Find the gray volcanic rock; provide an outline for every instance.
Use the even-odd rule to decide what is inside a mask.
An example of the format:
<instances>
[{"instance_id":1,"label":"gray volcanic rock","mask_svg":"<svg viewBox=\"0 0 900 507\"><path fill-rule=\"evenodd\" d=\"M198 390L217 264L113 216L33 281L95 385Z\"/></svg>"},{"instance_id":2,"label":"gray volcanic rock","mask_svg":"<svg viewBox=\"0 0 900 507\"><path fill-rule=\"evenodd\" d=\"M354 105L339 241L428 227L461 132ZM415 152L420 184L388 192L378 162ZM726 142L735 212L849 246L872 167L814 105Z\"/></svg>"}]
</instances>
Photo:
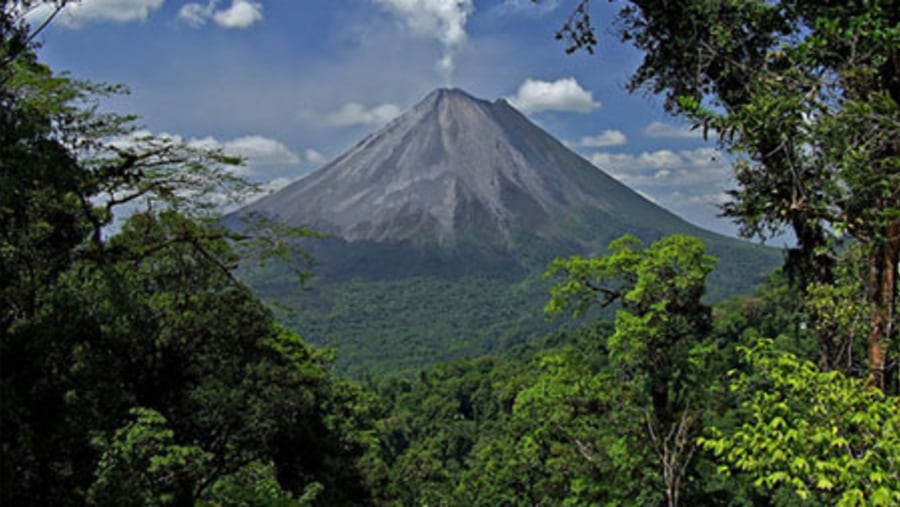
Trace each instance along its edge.
<instances>
[{"instance_id":1,"label":"gray volcanic rock","mask_svg":"<svg viewBox=\"0 0 900 507\"><path fill-rule=\"evenodd\" d=\"M699 237L720 261L711 278L712 292L721 295L748 291L782 261L778 251L719 235L692 225L646 199L608 175L546 133L502 99L491 102L477 99L458 89L440 89L324 167L238 211L238 215L254 211L290 225L302 225L334 235L336 239L316 242L309 249L323 261L317 271L324 276L393 278L418 274L517 276L542 271L553 257L575 254L604 253L608 242L628 232L648 243L672 233L685 233Z\"/></svg>"},{"instance_id":2,"label":"gray volcanic rock","mask_svg":"<svg viewBox=\"0 0 900 507\"><path fill-rule=\"evenodd\" d=\"M547 333L560 324L547 323L542 310L550 282L540 277L550 260L560 255L605 253L608 242L628 232L648 243L666 235L682 232L700 237L719 262L709 282L711 300L748 292L780 263L780 252L699 229L635 193L558 142L501 99L493 102L476 99L462 91L445 89L432 92L422 102L317 171L237 212L257 212L291 225L303 225L335 235L331 238L300 243L319 260L312 284L304 290L277 264L246 276L260 295L293 311L282 319L313 343L338 350L338 370L348 373L407 370L440 361L502 351Z\"/></svg>"},{"instance_id":3,"label":"gray volcanic rock","mask_svg":"<svg viewBox=\"0 0 900 507\"><path fill-rule=\"evenodd\" d=\"M550 239L559 233L550 218L580 209L595 209L626 220L637 208L661 217L664 223L678 219L649 202L569 150L501 99L493 102L476 99L459 89L438 89L427 96L423 101L319 170L247 207L244 211L257 211L292 225L305 225L350 240L433 242L451 246L464 233L493 244L510 246L510 228L521 227Z\"/></svg>"}]
</instances>

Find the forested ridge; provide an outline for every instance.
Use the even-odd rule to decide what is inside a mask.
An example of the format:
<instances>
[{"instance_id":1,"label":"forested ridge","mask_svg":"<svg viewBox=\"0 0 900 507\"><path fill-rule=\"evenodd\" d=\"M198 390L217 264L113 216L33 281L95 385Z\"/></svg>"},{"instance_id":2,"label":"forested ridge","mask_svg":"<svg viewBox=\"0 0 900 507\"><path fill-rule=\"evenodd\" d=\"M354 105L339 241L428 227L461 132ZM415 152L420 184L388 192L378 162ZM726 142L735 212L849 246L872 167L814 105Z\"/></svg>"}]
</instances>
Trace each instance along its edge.
<instances>
[{"instance_id":1,"label":"forested ridge","mask_svg":"<svg viewBox=\"0 0 900 507\"><path fill-rule=\"evenodd\" d=\"M632 1L625 4L615 28L647 55L629 86L665 95L670 113L687 117L737 157L737 186L723 212L741 222L746 235L766 236L788 228L799 240L779 269L754 293L709 305L703 294L716 262L699 239L678 234L647 244L625 234L597 256L558 258L546 268L545 316L568 321L562 329L499 354L442 363L410 373L382 374L351 382L333 374L334 352L314 347L282 325L234 272L243 262L276 258L292 267L300 284L316 271L295 240L314 240L314 231L282 227L259 218L239 232L223 228L217 209L255 191L230 169L241 160L136 131L134 118L105 112L100 101L123 88L82 81L42 65L23 13L36 2L4 0L0 4L0 462L0 503L13 506L144 505L258 506L354 505L900 505L900 393L897 300L900 251L900 11L894 1ZM588 1L581 1L559 34L574 49L596 50ZM605 307L615 318L595 317Z\"/></svg>"}]
</instances>

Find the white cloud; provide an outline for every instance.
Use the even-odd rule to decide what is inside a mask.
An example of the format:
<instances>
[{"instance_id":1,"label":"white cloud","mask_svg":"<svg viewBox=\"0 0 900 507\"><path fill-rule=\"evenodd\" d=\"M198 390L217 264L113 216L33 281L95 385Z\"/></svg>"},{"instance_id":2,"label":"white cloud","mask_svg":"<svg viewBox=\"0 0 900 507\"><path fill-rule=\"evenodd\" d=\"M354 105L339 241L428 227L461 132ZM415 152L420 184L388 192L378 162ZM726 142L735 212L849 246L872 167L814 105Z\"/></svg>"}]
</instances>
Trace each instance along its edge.
<instances>
[{"instance_id":1,"label":"white cloud","mask_svg":"<svg viewBox=\"0 0 900 507\"><path fill-rule=\"evenodd\" d=\"M449 84L454 67L454 53L467 41L466 26L469 17L474 10L474 0L373 0L380 6L400 17L413 35L420 37L437 39L443 46L443 54L435 66Z\"/></svg>"},{"instance_id":2,"label":"white cloud","mask_svg":"<svg viewBox=\"0 0 900 507\"><path fill-rule=\"evenodd\" d=\"M685 162L681 156L669 150L664 149L653 152L647 152L641 153L638 157L638 161L642 166L653 169L668 168L674 168L684 164Z\"/></svg>"},{"instance_id":3,"label":"white cloud","mask_svg":"<svg viewBox=\"0 0 900 507\"><path fill-rule=\"evenodd\" d=\"M205 4L193 2L183 5L179 11L178 18L195 28L204 25L211 19L222 28L235 29L247 28L263 19L263 6L258 2L251 0L233 0L229 8L216 10L220 0L210 0Z\"/></svg>"},{"instance_id":4,"label":"white cloud","mask_svg":"<svg viewBox=\"0 0 900 507\"><path fill-rule=\"evenodd\" d=\"M687 201L692 204L699 204L717 206L721 206L731 201L732 199L730 195L725 192L714 192L700 195L694 195L687 198Z\"/></svg>"},{"instance_id":5,"label":"white cloud","mask_svg":"<svg viewBox=\"0 0 900 507\"><path fill-rule=\"evenodd\" d=\"M512 105L523 112L528 113L544 111L564 111L584 113L588 113L601 107L600 102L593 99L592 93L582 88L575 78L571 77L556 80L552 82L536 80L530 78L526 79L519 88L517 94L509 99Z\"/></svg>"},{"instance_id":6,"label":"white cloud","mask_svg":"<svg viewBox=\"0 0 900 507\"><path fill-rule=\"evenodd\" d=\"M205 5L192 2L183 5L180 9L178 14L178 18L195 28L204 25L213 14L215 9L215 3L211 2Z\"/></svg>"},{"instance_id":7,"label":"white cloud","mask_svg":"<svg viewBox=\"0 0 900 507\"><path fill-rule=\"evenodd\" d=\"M495 10L500 14L519 14L537 16L545 15L557 9L561 3L560 0L541 0L537 2L533 0L504 0L502 4L498 5Z\"/></svg>"},{"instance_id":8,"label":"white cloud","mask_svg":"<svg viewBox=\"0 0 900 507\"><path fill-rule=\"evenodd\" d=\"M680 151L660 150L636 154L600 152L592 154L589 159L595 165L648 199L702 226L712 228L730 234L734 233L733 228L711 218L711 211L729 201L731 197L724 191L734 185L731 161L726 154L711 147Z\"/></svg>"},{"instance_id":9,"label":"white cloud","mask_svg":"<svg viewBox=\"0 0 900 507\"><path fill-rule=\"evenodd\" d=\"M647 192L663 192L674 189L688 195L719 193L731 183L731 162L725 154L712 148L702 148L694 150L683 150L676 153L670 150L660 150L638 154L599 152L593 154L588 158L594 165L628 185Z\"/></svg>"},{"instance_id":10,"label":"white cloud","mask_svg":"<svg viewBox=\"0 0 900 507\"><path fill-rule=\"evenodd\" d=\"M304 154L306 161L312 164L317 165L324 163L327 159L323 154L313 149L306 149Z\"/></svg>"},{"instance_id":11,"label":"white cloud","mask_svg":"<svg viewBox=\"0 0 900 507\"><path fill-rule=\"evenodd\" d=\"M227 9L216 12L213 16L213 20L220 26L226 28L246 28L263 19L262 10L262 5L256 2L249 0L233 0L232 5Z\"/></svg>"},{"instance_id":12,"label":"white cloud","mask_svg":"<svg viewBox=\"0 0 900 507\"><path fill-rule=\"evenodd\" d=\"M590 156L590 161L603 170L619 174L624 172L629 173L641 172L650 170L671 169L688 164L681 155L668 150L658 150L651 152L644 152L637 155L622 153L597 152Z\"/></svg>"},{"instance_id":13,"label":"white cloud","mask_svg":"<svg viewBox=\"0 0 900 507\"><path fill-rule=\"evenodd\" d=\"M707 167L720 166L724 163L728 163L724 153L714 148L698 148L700 149L680 151L680 153L689 165L696 167Z\"/></svg>"},{"instance_id":14,"label":"white cloud","mask_svg":"<svg viewBox=\"0 0 900 507\"><path fill-rule=\"evenodd\" d=\"M595 136L584 136L574 145L578 147L599 148L623 145L627 143L627 136L622 132L618 130L606 130Z\"/></svg>"},{"instance_id":15,"label":"white cloud","mask_svg":"<svg viewBox=\"0 0 900 507\"><path fill-rule=\"evenodd\" d=\"M68 28L77 29L91 23L104 22L126 23L131 22L141 22L147 19L151 13L161 7L165 0L84 0L80 2L71 3L64 8L55 19L55 23ZM55 9L51 5L45 4L33 10L28 16L29 23L34 24L42 23Z\"/></svg>"},{"instance_id":16,"label":"white cloud","mask_svg":"<svg viewBox=\"0 0 900 507\"><path fill-rule=\"evenodd\" d=\"M298 165L301 161L300 157L282 143L276 140L256 135L251 135L224 141L211 137L195 138L186 141L187 145L197 149L214 150L221 150L225 155L243 158L246 164L235 171L244 176L255 175L267 169L289 167ZM156 136L177 143L182 142L182 137L164 133ZM143 131L135 133L136 136L148 136L150 132ZM129 140L125 140L126 145Z\"/></svg>"},{"instance_id":17,"label":"white cloud","mask_svg":"<svg viewBox=\"0 0 900 507\"><path fill-rule=\"evenodd\" d=\"M464 43L467 37L465 27L468 17L474 9L473 0L375 0L376 3L402 17L407 26L416 36L435 37L444 44L448 46L454 46Z\"/></svg>"},{"instance_id":18,"label":"white cloud","mask_svg":"<svg viewBox=\"0 0 900 507\"><path fill-rule=\"evenodd\" d=\"M655 121L644 127L643 132L646 136L654 138L681 139L703 139L703 129L697 129L693 130L687 127L683 126L669 124L657 121Z\"/></svg>"},{"instance_id":19,"label":"white cloud","mask_svg":"<svg viewBox=\"0 0 900 507\"><path fill-rule=\"evenodd\" d=\"M108 139L109 144L119 149L141 151L152 146L153 139L176 145L185 145L196 150L217 150L227 155L244 159L244 165L225 167L234 175L259 183L260 192L237 196L214 191L205 195L205 199L221 208L222 212L227 212L260 196L278 190L295 179L284 175L296 174L296 167L301 161L300 157L279 141L257 135L245 136L223 141L210 137L185 139L181 135L166 133L154 133L147 130L138 130L127 135Z\"/></svg>"},{"instance_id":20,"label":"white cloud","mask_svg":"<svg viewBox=\"0 0 900 507\"><path fill-rule=\"evenodd\" d=\"M325 126L334 127L344 127L356 125L361 125L380 126L388 122L402 113L400 107L394 104L382 104L371 108L367 108L359 103L351 102L344 105L335 111L325 114L322 120Z\"/></svg>"},{"instance_id":21,"label":"white cloud","mask_svg":"<svg viewBox=\"0 0 900 507\"><path fill-rule=\"evenodd\" d=\"M300 162L300 158L286 146L279 141L259 136L245 136L222 143L222 148L225 153L243 157L247 159L248 165L252 167L279 167L296 165Z\"/></svg>"}]
</instances>

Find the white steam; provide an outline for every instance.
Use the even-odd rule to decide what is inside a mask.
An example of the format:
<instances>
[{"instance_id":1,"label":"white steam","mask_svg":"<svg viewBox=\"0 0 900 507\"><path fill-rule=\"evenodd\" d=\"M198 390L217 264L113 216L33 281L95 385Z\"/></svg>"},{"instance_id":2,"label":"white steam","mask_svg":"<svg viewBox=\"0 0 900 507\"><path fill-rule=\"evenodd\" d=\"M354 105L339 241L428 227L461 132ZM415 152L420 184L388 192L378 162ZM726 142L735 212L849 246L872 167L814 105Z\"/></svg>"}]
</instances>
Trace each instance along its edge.
<instances>
[{"instance_id":1,"label":"white steam","mask_svg":"<svg viewBox=\"0 0 900 507\"><path fill-rule=\"evenodd\" d=\"M443 53L441 57L436 63L436 68L444 80L446 84L450 84L455 66L454 58L455 54L467 39L465 27L469 17L474 9L473 0L373 0L379 5L402 18L407 28L416 36L437 39L443 47Z\"/></svg>"}]
</instances>

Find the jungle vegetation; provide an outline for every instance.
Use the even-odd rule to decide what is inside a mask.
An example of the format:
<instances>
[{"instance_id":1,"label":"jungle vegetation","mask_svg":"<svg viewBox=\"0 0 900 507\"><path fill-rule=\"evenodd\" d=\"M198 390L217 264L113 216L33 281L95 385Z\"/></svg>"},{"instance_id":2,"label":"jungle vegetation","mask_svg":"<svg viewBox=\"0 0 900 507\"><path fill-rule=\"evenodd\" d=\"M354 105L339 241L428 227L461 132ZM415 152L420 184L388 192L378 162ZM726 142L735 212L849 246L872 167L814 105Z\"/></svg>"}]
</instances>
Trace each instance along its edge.
<instances>
[{"instance_id":1,"label":"jungle vegetation","mask_svg":"<svg viewBox=\"0 0 900 507\"><path fill-rule=\"evenodd\" d=\"M702 297L715 261L695 237L674 235L646 245L627 235L612 242L602 256L559 258L547 268L546 314L572 320L570 326L499 354L445 362L411 373L347 381L332 373L333 352L312 346L284 326L233 272L240 259L279 256L303 261L290 240L315 233L261 223L238 233L221 228L216 211L223 198L240 198L253 190L228 169L240 161L164 138L135 135L134 118L103 112L98 101L122 89L57 73L40 62L22 12L35 2L3 0L0 9L0 496L3 506L506 505L900 505L900 403L897 272L900 255L900 10L892 0L821 1L791 0L630 0L615 23L623 39L646 52L630 87L664 95L669 112L689 118L736 156L737 187L723 212L739 221L748 235L767 235L787 227L799 238L785 265L754 293L710 305ZM581 1L560 33L572 50L596 48L588 1ZM614 308L614 318L598 318L592 309ZM308 266L301 262L296 273L304 280Z\"/></svg>"}]
</instances>

